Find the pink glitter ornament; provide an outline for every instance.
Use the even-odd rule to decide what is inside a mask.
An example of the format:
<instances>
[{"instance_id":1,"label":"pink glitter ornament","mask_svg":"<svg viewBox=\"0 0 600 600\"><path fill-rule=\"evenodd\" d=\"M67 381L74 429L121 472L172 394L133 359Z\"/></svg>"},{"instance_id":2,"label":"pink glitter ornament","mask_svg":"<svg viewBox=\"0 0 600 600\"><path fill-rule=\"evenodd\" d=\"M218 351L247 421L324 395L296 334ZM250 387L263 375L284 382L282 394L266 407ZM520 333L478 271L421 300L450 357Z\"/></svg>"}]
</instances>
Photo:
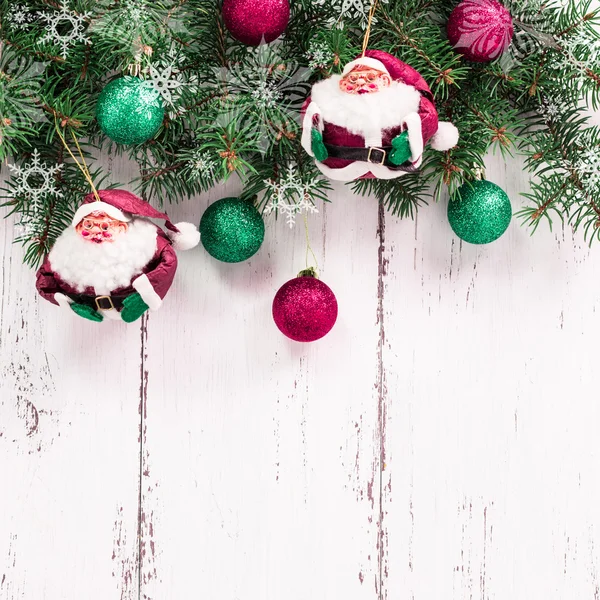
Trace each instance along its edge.
<instances>
[{"instance_id":1,"label":"pink glitter ornament","mask_svg":"<svg viewBox=\"0 0 600 600\"><path fill-rule=\"evenodd\" d=\"M222 13L224 22L231 35L236 39L247 45L257 46L263 41L270 43L284 33L289 23L290 11L289 0L223 0Z\"/></svg>"},{"instance_id":2,"label":"pink glitter ornament","mask_svg":"<svg viewBox=\"0 0 600 600\"><path fill-rule=\"evenodd\" d=\"M489 62L496 59L502 55L510 45L514 32L512 17L509 11L501 4L495 0L463 0L454 10L451 14L447 26L448 37L452 46L469 60L475 62Z\"/></svg>"},{"instance_id":3,"label":"pink glitter ornament","mask_svg":"<svg viewBox=\"0 0 600 600\"><path fill-rule=\"evenodd\" d=\"M311 342L322 338L332 329L337 319L338 311L338 305L335 295L327 285L316 278L303 272L298 277L287 282L279 290L274 298L272 311L275 323L282 333L293 340L301 342Z\"/></svg>"}]
</instances>

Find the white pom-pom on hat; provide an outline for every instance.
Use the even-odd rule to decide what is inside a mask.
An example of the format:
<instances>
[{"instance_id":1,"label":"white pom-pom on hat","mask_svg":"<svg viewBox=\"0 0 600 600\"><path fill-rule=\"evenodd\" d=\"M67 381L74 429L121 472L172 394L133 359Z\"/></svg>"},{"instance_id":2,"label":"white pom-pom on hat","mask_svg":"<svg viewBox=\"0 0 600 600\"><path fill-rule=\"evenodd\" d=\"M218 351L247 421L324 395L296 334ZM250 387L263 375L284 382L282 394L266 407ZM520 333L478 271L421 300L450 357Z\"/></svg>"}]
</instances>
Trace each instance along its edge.
<instances>
[{"instance_id":1,"label":"white pom-pom on hat","mask_svg":"<svg viewBox=\"0 0 600 600\"><path fill-rule=\"evenodd\" d=\"M438 130L434 136L430 140L431 147L435 150L440 151L445 151L449 150L457 145L459 138L459 131L452 123L446 122L440 122L439 125Z\"/></svg>"},{"instance_id":2,"label":"white pom-pom on hat","mask_svg":"<svg viewBox=\"0 0 600 600\"><path fill-rule=\"evenodd\" d=\"M174 226L178 231L170 230L167 231L167 235L172 242L174 249L178 251L183 251L191 249L197 246L200 241L200 233L194 224L186 222L175 223Z\"/></svg>"}]
</instances>

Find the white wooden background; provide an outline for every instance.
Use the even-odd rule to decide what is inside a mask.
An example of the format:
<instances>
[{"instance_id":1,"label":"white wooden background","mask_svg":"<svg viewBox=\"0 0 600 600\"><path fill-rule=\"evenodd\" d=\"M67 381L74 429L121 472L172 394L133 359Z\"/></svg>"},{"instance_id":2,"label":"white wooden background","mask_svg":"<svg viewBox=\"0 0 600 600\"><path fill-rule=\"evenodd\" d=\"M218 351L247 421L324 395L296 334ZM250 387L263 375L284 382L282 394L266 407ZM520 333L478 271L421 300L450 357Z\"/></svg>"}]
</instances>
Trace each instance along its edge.
<instances>
[{"instance_id":1,"label":"white wooden background","mask_svg":"<svg viewBox=\"0 0 600 600\"><path fill-rule=\"evenodd\" d=\"M600 596L600 416L598 382L600 323L600 245L591 249L568 229L542 230L533 238L515 222L502 240L485 248L461 244L448 228L445 203L422 209L416 222L402 221L380 211L375 200L356 197L340 185L320 214L309 218L312 240L322 266L322 277L338 296L340 312L335 330L319 343L304 346L283 338L271 320L271 302L277 288L304 267L303 227L290 231L282 221L268 220L266 242L258 255L243 265L224 265L212 260L202 248L182 254L176 283L162 310L130 326L112 322L99 325L67 315L35 295L34 274L22 265L11 219L1 222L0 371L0 600L333 600L472 600L598 600ZM489 158L488 178L506 188L518 210L528 180L519 163ZM235 184L170 209L173 218L197 221L210 201L239 191ZM136 171L117 160L109 164L113 181L127 185Z\"/></svg>"}]
</instances>

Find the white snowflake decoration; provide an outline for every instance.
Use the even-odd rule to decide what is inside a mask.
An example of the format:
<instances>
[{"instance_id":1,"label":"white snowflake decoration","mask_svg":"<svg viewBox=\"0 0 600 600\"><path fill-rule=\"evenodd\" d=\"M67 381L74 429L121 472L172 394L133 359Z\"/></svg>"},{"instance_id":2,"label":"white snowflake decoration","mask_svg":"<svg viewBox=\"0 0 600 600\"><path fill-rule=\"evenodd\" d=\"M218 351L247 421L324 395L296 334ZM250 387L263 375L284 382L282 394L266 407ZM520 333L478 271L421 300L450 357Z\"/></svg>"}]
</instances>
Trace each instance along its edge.
<instances>
[{"instance_id":1,"label":"white snowflake decoration","mask_svg":"<svg viewBox=\"0 0 600 600\"><path fill-rule=\"evenodd\" d=\"M215 164L209 151L204 151L196 149L189 161L190 170L194 176L207 180L212 178L214 174Z\"/></svg>"},{"instance_id":2,"label":"white snowflake decoration","mask_svg":"<svg viewBox=\"0 0 600 600\"><path fill-rule=\"evenodd\" d=\"M162 69L151 64L148 69L149 79L146 80L150 85L154 89L158 92L166 104L173 106L173 96L172 91L177 90L183 86L183 82L178 70L175 66L170 65Z\"/></svg>"},{"instance_id":3,"label":"white snowflake decoration","mask_svg":"<svg viewBox=\"0 0 600 600\"><path fill-rule=\"evenodd\" d=\"M62 192L56 188L55 176L62 170L64 165L60 165L48 166L44 163L40 162L39 153L36 148L33 153L31 162L20 166L12 164L8 165L9 169L13 172L16 185L14 189L15 194L26 198L30 201L33 208L38 205L43 197L48 195L52 195L56 197L62 197ZM41 184L36 187L31 181L35 179L41 180Z\"/></svg>"},{"instance_id":4,"label":"white snowflake decoration","mask_svg":"<svg viewBox=\"0 0 600 600\"><path fill-rule=\"evenodd\" d=\"M584 175L584 186L590 190L597 191L598 187L600 184L600 148L594 147L584 151L580 159L576 165L577 170Z\"/></svg>"},{"instance_id":5,"label":"white snowflake decoration","mask_svg":"<svg viewBox=\"0 0 600 600\"><path fill-rule=\"evenodd\" d=\"M297 64L285 59L276 46L263 45L256 48L249 48L244 60L237 62L231 62L228 68L214 69L215 77L210 87L213 94L221 99L220 111L215 121L217 127L226 127L234 120L247 126L247 132L255 138L256 150L265 154L289 124L298 122L298 114L308 92L307 80L310 72Z\"/></svg>"},{"instance_id":6,"label":"white snowflake decoration","mask_svg":"<svg viewBox=\"0 0 600 600\"><path fill-rule=\"evenodd\" d=\"M97 16L90 26L96 35L112 43L117 49L127 49L133 55L136 60L140 60L142 52L156 44L165 32L172 31L184 31L183 16L186 12L180 6L186 3L181 3L176 7L167 8L165 3L148 0L122 0L118 2L114 0L98 0L96 11Z\"/></svg>"},{"instance_id":7,"label":"white snowflake decoration","mask_svg":"<svg viewBox=\"0 0 600 600\"><path fill-rule=\"evenodd\" d=\"M176 106L180 99L184 90L192 94L198 91L198 77L189 69L184 73L180 67L185 61L185 56L173 45L166 54L151 63L142 70L147 82L162 98L165 104L170 107L169 116L173 119L185 112L185 108Z\"/></svg>"},{"instance_id":8,"label":"white snowflake decoration","mask_svg":"<svg viewBox=\"0 0 600 600\"><path fill-rule=\"evenodd\" d=\"M286 221L290 228L294 227L296 216L300 213L304 212L314 214L319 212L311 200L310 193L318 188L317 181L303 182L297 172L295 166L291 165L287 167L285 176L278 181L266 180L264 182L272 196L269 202L265 208L265 214L269 214L276 211L281 213L286 216Z\"/></svg>"},{"instance_id":9,"label":"white snowflake decoration","mask_svg":"<svg viewBox=\"0 0 600 600\"><path fill-rule=\"evenodd\" d=\"M321 6L328 4L334 9L338 16L331 18L327 24L328 26L343 29L347 20L358 21L363 29L366 29L368 22L368 18L371 7L374 0L313 0L314 5ZM388 0L379 0L383 3L387 4ZM376 18L374 18L372 23L377 23Z\"/></svg>"},{"instance_id":10,"label":"white snowflake decoration","mask_svg":"<svg viewBox=\"0 0 600 600\"><path fill-rule=\"evenodd\" d=\"M34 20L34 16L28 8L17 4L10 7L7 16L7 20L11 25L13 29L20 30L25 30Z\"/></svg>"},{"instance_id":11,"label":"white snowflake decoration","mask_svg":"<svg viewBox=\"0 0 600 600\"><path fill-rule=\"evenodd\" d=\"M572 69L576 71L578 75L576 83L581 84L588 76L590 70L595 71L598 67L598 55L600 52L600 40L589 30L588 26L585 22L577 30L569 32L559 39L556 48L558 51L553 55L556 62L556 67L562 69Z\"/></svg>"},{"instance_id":12,"label":"white snowflake decoration","mask_svg":"<svg viewBox=\"0 0 600 600\"><path fill-rule=\"evenodd\" d=\"M272 81L260 81L255 89L250 93L256 102L256 104L259 108L264 110L270 108L274 108L283 97L282 91L278 88L276 83Z\"/></svg>"},{"instance_id":13,"label":"white snowflake decoration","mask_svg":"<svg viewBox=\"0 0 600 600\"><path fill-rule=\"evenodd\" d=\"M314 70L327 68L334 60L335 56L326 43L314 40L310 44L309 49L306 55L308 62L310 68Z\"/></svg>"},{"instance_id":14,"label":"white snowflake decoration","mask_svg":"<svg viewBox=\"0 0 600 600\"><path fill-rule=\"evenodd\" d=\"M563 101L559 99L549 98L544 98L541 103L539 109L541 114L543 115L546 122L556 121L565 111L568 107Z\"/></svg>"},{"instance_id":15,"label":"white snowflake decoration","mask_svg":"<svg viewBox=\"0 0 600 600\"><path fill-rule=\"evenodd\" d=\"M70 10L68 6L68 0L61 0L61 9L50 13L42 12L39 17L46 22L46 34L40 39L40 43L51 42L61 47L61 57L66 60L70 46L77 42L88 43L90 39L86 36L85 29L85 24L91 13L87 12L82 14L78 14ZM64 34L58 31L59 26L65 27L65 23L68 23L68 29Z\"/></svg>"}]
</instances>

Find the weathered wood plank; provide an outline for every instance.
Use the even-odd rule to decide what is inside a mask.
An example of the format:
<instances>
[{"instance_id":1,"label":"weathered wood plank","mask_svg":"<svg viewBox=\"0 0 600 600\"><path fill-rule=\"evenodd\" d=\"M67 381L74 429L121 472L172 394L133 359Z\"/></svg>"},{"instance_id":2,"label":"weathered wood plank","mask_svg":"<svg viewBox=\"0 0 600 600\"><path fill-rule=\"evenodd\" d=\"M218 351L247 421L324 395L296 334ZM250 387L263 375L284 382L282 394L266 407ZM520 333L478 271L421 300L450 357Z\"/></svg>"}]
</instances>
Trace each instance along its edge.
<instances>
[{"instance_id":1,"label":"weathered wood plank","mask_svg":"<svg viewBox=\"0 0 600 600\"><path fill-rule=\"evenodd\" d=\"M375 488L378 477L377 426L377 209L371 202L349 196L344 190L336 192L334 205L326 208L321 219L310 219L313 246L321 259L322 277L340 297L340 320L329 337L313 345L300 345L283 338L271 320L271 302L278 287L304 267L304 232L301 223L292 233L283 222L268 222L266 246L246 265L217 264L202 248L183 255L176 288L162 311L149 317L147 346L148 386L144 463L143 508L146 519L142 588L142 598L178 599L192 594L224 600L341 597L372 600L378 597L377 524L379 509ZM185 217L197 222L208 201L206 197L185 207Z\"/></svg>"},{"instance_id":2,"label":"weathered wood plank","mask_svg":"<svg viewBox=\"0 0 600 600\"><path fill-rule=\"evenodd\" d=\"M217 265L201 248L182 255L177 281L162 310L132 328L112 322L99 327L64 315L35 297L32 274L20 264L21 250L10 245L11 224L3 222L0 310L0 511L0 598L176 599L200 595L224 599L345 597L351 599L404 598L593 598L598 594L600 494L597 477L599 411L595 391L596 340L599 332L598 253L567 232L539 233L532 239L515 224L506 238L485 249L459 244L447 228L444 204L422 210L417 224L397 221L368 199L354 198L340 186L322 216L311 218L312 242L322 262L324 280L336 291L340 304L339 323L327 339L308 347L286 341L271 323L270 304L277 288L304 266L303 227L291 233L283 223L269 223L266 247L248 265ZM516 199L525 177L517 163L504 168L492 158L487 173ZM199 220L209 196L169 209L174 219ZM119 160L113 178L126 184L136 172ZM235 193L237 184L211 194L211 199Z\"/></svg>"},{"instance_id":3,"label":"weathered wood plank","mask_svg":"<svg viewBox=\"0 0 600 600\"><path fill-rule=\"evenodd\" d=\"M554 235L541 229L532 240L515 222L504 239L482 249L454 240L445 221L445 203L420 212L418 224L399 223L386 216L385 337L384 355L386 392L385 436L386 466L382 479L384 562L388 569L383 597L480 599L541 597L550 600L598 598L600 561L600 492L598 473L600 411L595 377L596 341L600 333L600 297L595 283L600 267L598 248L587 249L580 237L559 229ZM492 160L487 177L504 187L518 206L518 190L526 187L526 176L517 162L501 168Z\"/></svg>"},{"instance_id":4,"label":"weathered wood plank","mask_svg":"<svg viewBox=\"0 0 600 600\"><path fill-rule=\"evenodd\" d=\"M72 316L36 297L34 273L22 265L22 248L13 245L13 220L9 219L0 223L2 273L0 295L0 472L0 599L13 600L19 598L133 600L138 597L138 549L140 386L140 330L113 323L98 325ZM123 167L112 171L115 179L127 177Z\"/></svg>"}]
</instances>

